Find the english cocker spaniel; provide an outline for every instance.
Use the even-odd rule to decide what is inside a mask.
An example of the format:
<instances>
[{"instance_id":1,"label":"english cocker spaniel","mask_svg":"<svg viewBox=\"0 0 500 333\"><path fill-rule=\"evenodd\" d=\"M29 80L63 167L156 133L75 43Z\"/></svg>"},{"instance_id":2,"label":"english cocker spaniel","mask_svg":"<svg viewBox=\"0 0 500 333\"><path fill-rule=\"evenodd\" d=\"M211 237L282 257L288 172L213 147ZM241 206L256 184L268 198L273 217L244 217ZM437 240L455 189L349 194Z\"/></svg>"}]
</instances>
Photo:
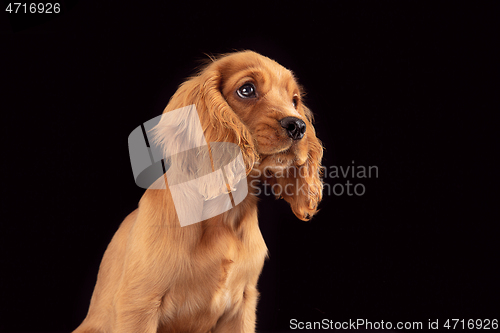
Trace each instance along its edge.
<instances>
[{"instance_id":1,"label":"english cocker spaniel","mask_svg":"<svg viewBox=\"0 0 500 333\"><path fill-rule=\"evenodd\" d=\"M123 221L104 254L87 316L74 333L124 333L255 332L258 292L256 287L267 253L267 248L258 226L256 188L252 182L256 179L261 179L272 185L273 193L289 203L295 215L302 220L309 220L317 211L317 207L322 197L322 183L320 170L323 148L315 133L312 113L304 104L302 98L303 93L292 72L270 59L251 51L244 51L224 55L211 61L196 75L181 85L165 109L164 114L189 105L195 105L205 138L209 142L229 142L239 146L248 183L248 194L239 204L219 215L182 227L168 186L164 189L147 188L136 209ZM162 130L157 128L156 136L159 142L175 142L175 137L162 137Z\"/></svg>"}]
</instances>

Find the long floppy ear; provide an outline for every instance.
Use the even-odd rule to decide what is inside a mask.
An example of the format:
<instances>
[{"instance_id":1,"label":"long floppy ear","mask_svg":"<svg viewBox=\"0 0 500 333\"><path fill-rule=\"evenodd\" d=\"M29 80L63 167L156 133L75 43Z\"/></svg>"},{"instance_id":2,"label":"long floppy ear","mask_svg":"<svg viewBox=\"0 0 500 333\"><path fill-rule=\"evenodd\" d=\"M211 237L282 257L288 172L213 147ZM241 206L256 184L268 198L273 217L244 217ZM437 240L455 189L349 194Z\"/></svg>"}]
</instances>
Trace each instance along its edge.
<instances>
[{"instance_id":1,"label":"long floppy ear","mask_svg":"<svg viewBox=\"0 0 500 333\"><path fill-rule=\"evenodd\" d=\"M316 137L316 133L313 124L313 118L312 113L307 107L303 106L306 116L306 134L303 139L307 140L308 157L305 163L300 166L293 166L275 174L270 180L271 184L279 184L280 192L276 194L286 200L290 205L295 215L300 219L306 221L310 220L317 212L319 203L322 199L323 181L322 182L323 170L321 166L321 162L323 155L323 147L321 141Z\"/></svg>"},{"instance_id":2,"label":"long floppy ear","mask_svg":"<svg viewBox=\"0 0 500 333\"><path fill-rule=\"evenodd\" d=\"M164 155L169 157L166 179L171 192L174 185L183 184L178 196L184 198L177 201L187 207L179 207L174 197L176 209L180 219L183 214L188 215L188 220L193 221L205 215L207 209L214 211L226 211L231 202L225 199L229 196L221 196L221 192L235 191L240 200L233 196L235 204L244 198L240 194L246 195L246 189L237 191L236 188L242 185L241 181L252 169L257 156L250 134L226 101L221 92L222 65L217 61L210 64L196 76L183 83L172 97L163 114L162 119L153 130L155 143L163 149ZM213 144L222 142L236 144ZM192 205L197 201L200 205Z\"/></svg>"}]
</instances>

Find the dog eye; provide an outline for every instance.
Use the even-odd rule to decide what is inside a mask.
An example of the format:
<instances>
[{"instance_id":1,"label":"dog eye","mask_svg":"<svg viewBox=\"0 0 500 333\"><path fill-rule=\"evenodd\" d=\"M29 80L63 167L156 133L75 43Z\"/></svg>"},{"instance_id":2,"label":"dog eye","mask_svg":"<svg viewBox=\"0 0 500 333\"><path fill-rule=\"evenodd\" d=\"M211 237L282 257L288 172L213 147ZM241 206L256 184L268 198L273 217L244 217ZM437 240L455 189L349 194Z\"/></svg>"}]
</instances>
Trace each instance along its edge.
<instances>
[{"instance_id":1,"label":"dog eye","mask_svg":"<svg viewBox=\"0 0 500 333\"><path fill-rule=\"evenodd\" d=\"M298 99L295 95L292 100L293 106L296 108L298 104Z\"/></svg>"},{"instance_id":2,"label":"dog eye","mask_svg":"<svg viewBox=\"0 0 500 333\"><path fill-rule=\"evenodd\" d=\"M240 98L251 98L256 97L256 91L255 86L251 83L246 83L237 90L237 93Z\"/></svg>"}]
</instances>

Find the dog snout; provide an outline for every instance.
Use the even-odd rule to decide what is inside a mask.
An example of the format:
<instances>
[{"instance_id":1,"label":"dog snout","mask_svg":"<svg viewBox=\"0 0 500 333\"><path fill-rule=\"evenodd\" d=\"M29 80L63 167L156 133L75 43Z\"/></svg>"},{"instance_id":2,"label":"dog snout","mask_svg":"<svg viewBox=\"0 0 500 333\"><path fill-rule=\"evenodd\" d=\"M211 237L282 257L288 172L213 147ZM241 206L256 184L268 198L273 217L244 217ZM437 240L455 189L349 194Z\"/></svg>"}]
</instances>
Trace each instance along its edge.
<instances>
[{"instance_id":1,"label":"dog snout","mask_svg":"<svg viewBox=\"0 0 500 333\"><path fill-rule=\"evenodd\" d=\"M294 117L285 117L279 121L281 125L286 131L288 136L294 140L298 140L302 139L306 130L306 125L304 121L298 118Z\"/></svg>"}]
</instances>

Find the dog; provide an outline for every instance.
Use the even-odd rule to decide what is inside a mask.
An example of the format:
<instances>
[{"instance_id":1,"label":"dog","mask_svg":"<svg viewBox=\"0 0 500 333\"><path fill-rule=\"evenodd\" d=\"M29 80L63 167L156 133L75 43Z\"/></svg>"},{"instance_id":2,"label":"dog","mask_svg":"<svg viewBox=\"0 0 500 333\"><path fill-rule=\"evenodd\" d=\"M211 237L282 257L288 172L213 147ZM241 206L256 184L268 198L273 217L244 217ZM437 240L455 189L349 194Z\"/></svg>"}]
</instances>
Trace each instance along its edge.
<instances>
[{"instance_id":1,"label":"dog","mask_svg":"<svg viewBox=\"0 0 500 333\"><path fill-rule=\"evenodd\" d=\"M256 286L267 255L267 248L258 225L256 186L248 186L248 195L236 206L221 214L181 228L171 194L167 185L163 190L148 188L139 202L138 208L125 218L106 250L99 271L87 316L74 333L181 333L255 332L257 303L259 295ZM292 72L271 59L251 51L240 51L213 58L195 75L182 84L170 100L163 114L190 105L195 105L203 132L208 142L229 142L237 145L241 151L247 181L259 179L280 190L273 194L288 201L293 212L299 219L307 221L315 215L322 197L321 161L324 149L315 132L312 113L303 103L303 92ZM158 141L175 145L175 139L162 136L161 127L156 133Z\"/></svg>"}]
</instances>

